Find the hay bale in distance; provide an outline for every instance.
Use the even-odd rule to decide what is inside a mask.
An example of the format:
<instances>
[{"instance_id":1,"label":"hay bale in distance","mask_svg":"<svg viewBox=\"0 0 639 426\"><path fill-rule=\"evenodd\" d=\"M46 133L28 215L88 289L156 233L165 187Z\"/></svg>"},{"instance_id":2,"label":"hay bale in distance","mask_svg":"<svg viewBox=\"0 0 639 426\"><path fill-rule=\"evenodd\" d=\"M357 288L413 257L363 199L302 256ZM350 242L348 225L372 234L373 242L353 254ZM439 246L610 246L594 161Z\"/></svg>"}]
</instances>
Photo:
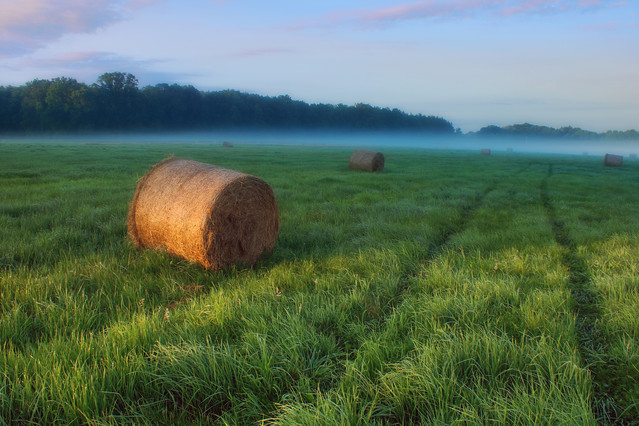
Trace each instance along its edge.
<instances>
[{"instance_id":1,"label":"hay bale in distance","mask_svg":"<svg viewBox=\"0 0 639 426\"><path fill-rule=\"evenodd\" d=\"M481 155L490 156L491 154L491 150L489 149L481 149L480 152Z\"/></svg>"},{"instance_id":2,"label":"hay bale in distance","mask_svg":"<svg viewBox=\"0 0 639 426\"><path fill-rule=\"evenodd\" d=\"M228 141L224 141L222 145L224 147L233 147L233 144L232 143Z\"/></svg>"},{"instance_id":3,"label":"hay bale in distance","mask_svg":"<svg viewBox=\"0 0 639 426\"><path fill-rule=\"evenodd\" d=\"M139 181L128 215L128 234L136 247L145 248L165 249L169 253L200 264L209 269L221 269L235 263L252 265L264 254L270 253L274 247L279 229L279 212L272 188L264 181L254 176L204 163L172 157L157 164Z\"/></svg>"},{"instance_id":4,"label":"hay bale in distance","mask_svg":"<svg viewBox=\"0 0 639 426\"><path fill-rule=\"evenodd\" d=\"M628 155L629 158L635 160L637 159L637 155L636 153L632 153Z\"/></svg>"},{"instance_id":5,"label":"hay bale in distance","mask_svg":"<svg viewBox=\"0 0 639 426\"><path fill-rule=\"evenodd\" d=\"M615 167L619 167L622 165L623 161L623 157L619 155L609 154L605 154L604 159L604 165L607 166Z\"/></svg>"},{"instance_id":6,"label":"hay bale in distance","mask_svg":"<svg viewBox=\"0 0 639 426\"><path fill-rule=\"evenodd\" d=\"M383 171L384 167L384 157L382 153L368 150L358 149L353 152L349 161L349 168L368 171L370 172Z\"/></svg>"}]
</instances>

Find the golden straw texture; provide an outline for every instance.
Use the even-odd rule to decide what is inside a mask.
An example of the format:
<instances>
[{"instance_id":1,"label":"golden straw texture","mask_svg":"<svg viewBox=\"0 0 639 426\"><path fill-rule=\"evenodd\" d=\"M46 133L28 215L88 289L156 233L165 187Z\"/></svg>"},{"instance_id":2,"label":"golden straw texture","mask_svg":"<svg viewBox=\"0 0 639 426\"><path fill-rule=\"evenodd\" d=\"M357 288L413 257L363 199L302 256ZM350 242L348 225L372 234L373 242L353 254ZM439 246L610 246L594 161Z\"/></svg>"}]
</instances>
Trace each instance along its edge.
<instances>
[{"instance_id":1,"label":"golden straw texture","mask_svg":"<svg viewBox=\"0 0 639 426\"><path fill-rule=\"evenodd\" d=\"M195 161L176 158L169 158L153 167L139 182L128 214L128 234L137 247L164 249L172 254L201 264L208 269L221 269L235 263L252 265L264 254L270 253L274 247L279 229L279 216L277 204L271 187L264 181L254 176Z\"/></svg>"}]
</instances>

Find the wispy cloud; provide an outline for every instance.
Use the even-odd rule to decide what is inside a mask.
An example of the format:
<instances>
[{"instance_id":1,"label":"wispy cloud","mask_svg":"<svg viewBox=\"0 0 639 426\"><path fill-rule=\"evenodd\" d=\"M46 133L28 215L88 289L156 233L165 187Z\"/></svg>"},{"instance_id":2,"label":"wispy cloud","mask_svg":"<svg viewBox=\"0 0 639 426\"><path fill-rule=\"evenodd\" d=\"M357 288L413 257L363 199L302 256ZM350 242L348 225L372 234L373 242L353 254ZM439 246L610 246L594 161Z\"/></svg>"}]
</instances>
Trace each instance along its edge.
<instances>
[{"instance_id":1,"label":"wispy cloud","mask_svg":"<svg viewBox=\"0 0 639 426\"><path fill-rule=\"evenodd\" d=\"M607 31L619 29L618 28L622 25L620 22L616 22L610 21L612 22L607 22L596 24L584 26L581 27L581 29L586 30L609 30Z\"/></svg>"},{"instance_id":2,"label":"wispy cloud","mask_svg":"<svg viewBox=\"0 0 639 426\"><path fill-rule=\"evenodd\" d=\"M25 67L44 68L71 69L83 69L92 68L98 70L111 69L130 68L132 65L138 68L143 65L149 65L164 61L152 60L141 61L108 52L94 51L77 51L58 56L45 58L36 59L30 58L19 61L20 65Z\"/></svg>"},{"instance_id":3,"label":"wispy cloud","mask_svg":"<svg viewBox=\"0 0 639 426\"><path fill-rule=\"evenodd\" d=\"M481 15L503 18L527 14L551 14L565 13L577 10L598 9L627 6L628 1L594 0L453 0L449 1L437 0L423 0L401 4L388 8L339 11L328 14L319 19L307 20L301 20L290 26L291 29L319 28L330 28L345 25L386 25L396 22L411 20L449 20L466 19Z\"/></svg>"},{"instance_id":4,"label":"wispy cloud","mask_svg":"<svg viewBox=\"0 0 639 426\"><path fill-rule=\"evenodd\" d=\"M330 28L350 24L360 25L387 24L394 22L417 19L428 19L462 17L466 17L478 10L488 8L494 4L504 3L508 0L461 0L453 1L426 0L402 4L388 8L351 10L352 11L337 11L326 15L318 19L306 20L300 20L288 27L292 29L321 28Z\"/></svg>"},{"instance_id":5,"label":"wispy cloud","mask_svg":"<svg viewBox=\"0 0 639 426\"><path fill-rule=\"evenodd\" d=\"M66 34L73 33L88 33L118 21L124 19L132 12L164 0L126 0L117 2L110 0L21 0L19 1L0 1L0 57L20 55L41 47L48 42L59 38Z\"/></svg>"},{"instance_id":6,"label":"wispy cloud","mask_svg":"<svg viewBox=\"0 0 639 426\"><path fill-rule=\"evenodd\" d=\"M273 48L264 48L260 49L248 49L235 52L227 55L227 57L232 58L242 58L258 56L288 53L293 52L289 49Z\"/></svg>"},{"instance_id":7,"label":"wispy cloud","mask_svg":"<svg viewBox=\"0 0 639 426\"><path fill-rule=\"evenodd\" d=\"M565 13L578 10L594 10L615 7L627 6L629 3L625 1L618 2L613 2L609 0L574 0L570 1L558 0L523 0L525 1L510 2L515 3L503 8L499 15L502 16L508 16L524 14L556 14Z\"/></svg>"},{"instance_id":8,"label":"wispy cloud","mask_svg":"<svg viewBox=\"0 0 639 426\"><path fill-rule=\"evenodd\" d=\"M127 10L133 10L133 11L137 10L157 4L167 1L168 0L130 0L123 6Z\"/></svg>"},{"instance_id":9,"label":"wispy cloud","mask_svg":"<svg viewBox=\"0 0 639 426\"><path fill-rule=\"evenodd\" d=\"M130 72L138 77L142 84L154 84L158 83L192 79L195 74L189 74L173 72L162 72L152 71L158 64L170 62L166 60L140 60L127 56L101 51L77 51L58 56L37 59L31 58L22 59L15 62L15 69L48 69L50 76L70 76L89 83L93 81L101 74L108 71Z\"/></svg>"}]
</instances>

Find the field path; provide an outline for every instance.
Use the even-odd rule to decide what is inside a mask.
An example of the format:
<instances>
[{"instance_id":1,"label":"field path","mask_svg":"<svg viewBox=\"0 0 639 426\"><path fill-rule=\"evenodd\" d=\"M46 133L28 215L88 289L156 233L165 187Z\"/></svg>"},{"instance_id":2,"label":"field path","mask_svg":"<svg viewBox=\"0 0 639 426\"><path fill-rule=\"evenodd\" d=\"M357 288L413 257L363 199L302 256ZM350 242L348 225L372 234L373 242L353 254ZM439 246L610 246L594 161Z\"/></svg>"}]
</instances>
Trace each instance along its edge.
<instances>
[{"instance_id":1,"label":"field path","mask_svg":"<svg viewBox=\"0 0 639 426\"><path fill-rule=\"evenodd\" d=\"M569 272L568 286L570 290L576 316L576 326L579 345L578 349L586 368L591 372L593 384L593 411L599 421L609 424L623 423L618 418L619 409L623 409L618 402L617 391L615 387L616 367L607 357L607 343L600 329L601 315L599 308L600 301L596 292L587 262L580 255L576 245L564 223L558 216L548 192L548 181L553 175L553 164L549 164L547 173L540 186L540 197L548 218L556 243L565 249L562 261Z\"/></svg>"},{"instance_id":2,"label":"field path","mask_svg":"<svg viewBox=\"0 0 639 426\"><path fill-rule=\"evenodd\" d=\"M459 216L456 220L450 223L441 230L439 236L418 258L419 264L425 264L437 258L453 236L463 231L466 227L467 223L473 212L480 208L485 197L495 189L494 185L486 188L481 192L477 192L473 198L461 208ZM406 271L398 280L397 287L395 295L388 305L390 309L386 309L388 317L401 304L405 297L405 292L410 288L408 283L413 276L418 272L414 271Z\"/></svg>"},{"instance_id":3,"label":"field path","mask_svg":"<svg viewBox=\"0 0 639 426\"><path fill-rule=\"evenodd\" d=\"M498 182L496 181L490 183L480 191L476 191L474 197L469 198L460 210L458 216L440 229L439 235L425 250L418 254L417 262L423 265L431 262L441 255L444 249L450 241L452 237L464 231L474 212L480 209L485 198L498 187ZM382 328L384 324L393 313L402 303L407 296L406 292L410 292L410 282L417 272L413 270L407 270L398 280L395 293L384 309L385 315L381 318L379 323ZM512 172L511 176L516 176L530 169L535 163L529 163L517 171ZM507 180L502 180L499 182L504 182Z\"/></svg>"},{"instance_id":4,"label":"field path","mask_svg":"<svg viewBox=\"0 0 639 426\"><path fill-rule=\"evenodd\" d=\"M442 252L453 236L464 231L473 213L481 207L486 196L487 196L497 188L496 184L494 181L480 192L476 192L475 197L470 200L461 208L459 217L441 230L439 238L424 251L419 258L419 263L425 264L437 258ZM392 307L400 306L403 293L409 288L406 284L416 271L408 271L399 279L398 286L397 297L393 300ZM526 171L536 163L530 163L512 174L514 176L518 175Z\"/></svg>"}]
</instances>

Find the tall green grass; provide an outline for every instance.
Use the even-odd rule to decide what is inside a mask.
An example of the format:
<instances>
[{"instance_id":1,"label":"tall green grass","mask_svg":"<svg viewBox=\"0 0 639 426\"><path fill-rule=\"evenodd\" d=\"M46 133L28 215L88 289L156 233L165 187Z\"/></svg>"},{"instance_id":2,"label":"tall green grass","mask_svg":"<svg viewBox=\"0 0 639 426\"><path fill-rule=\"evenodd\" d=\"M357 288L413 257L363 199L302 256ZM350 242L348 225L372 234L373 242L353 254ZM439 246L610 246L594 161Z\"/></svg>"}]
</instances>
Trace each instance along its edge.
<instances>
[{"instance_id":1,"label":"tall green grass","mask_svg":"<svg viewBox=\"0 0 639 426\"><path fill-rule=\"evenodd\" d=\"M231 149L215 145L96 145L44 144L0 144L0 355L0 419L7 423L184 424L209 422L223 424L445 424L456 423L559 424L632 423L639 415L639 308L638 263L639 164L627 163L622 169L604 169L599 159L503 154L484 157L474 153L388 149L385 172L373 174L348 170L349 148L236 145ZM160 252L135 250L126 235L126 213L138 179L154 164L172 154L261 176L273 187L280 208L281 229L275 251L252 268L237 266L216 273ZM587 289L594 296L583 300L576 296L576 287ZM577 283L575 270L587 278ZM571 242L558 238L559 228Z\"/></svg>"}]
</instances>

